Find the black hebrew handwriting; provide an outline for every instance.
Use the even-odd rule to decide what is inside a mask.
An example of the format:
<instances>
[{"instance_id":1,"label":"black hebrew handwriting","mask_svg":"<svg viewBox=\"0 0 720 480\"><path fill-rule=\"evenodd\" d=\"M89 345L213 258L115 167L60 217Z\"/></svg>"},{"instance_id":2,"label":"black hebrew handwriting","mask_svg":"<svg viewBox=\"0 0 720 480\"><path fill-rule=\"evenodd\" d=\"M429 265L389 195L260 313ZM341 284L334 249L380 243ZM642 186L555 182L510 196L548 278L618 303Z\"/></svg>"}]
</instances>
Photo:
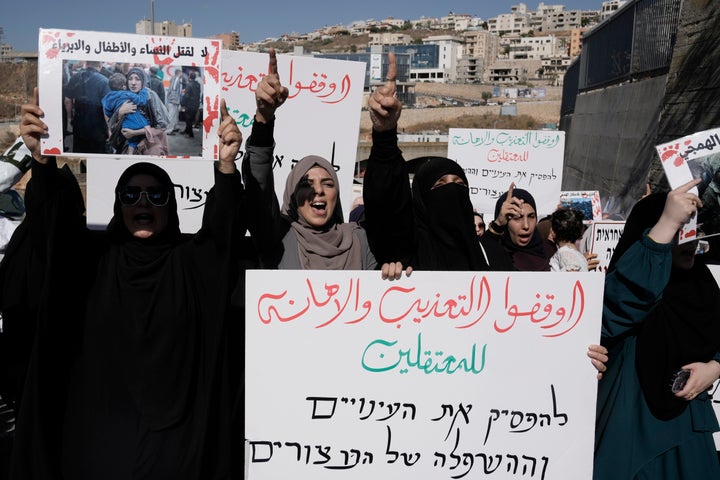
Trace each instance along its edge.
<instances>
[{"instance_id":1,"label":"black hebrew handwriting","mask_svg":"<svg viewBox=\"0 0 720 480\"><path fill-rule=\"evenodd\" d=\"M312 419L330 419L334 416L338 402L342 404L358 408L358 420L365 420L386 421L397 415L404 420L408 418L415 421L416 413L416 406L411 403L389 402L370 400L364 398L330 397L324 397L310 396L305 398L312 403Z\"/></svg>"},{"instance_id":2,"label":"black hebrew handwriting","mask_svg":"<svg viewBox=\"0 0 720 480\"><path fill-rule=\"evenodd\" d=\"M554 386L555 385L551 385L552 407L552 415L545 413L526 412L492 409L488 418L488 424L485 438L483 444L487 444L490 432L495 422L499 422L501 419L508 420L508 432L513 433L523 433L529 431L537 426L541 427L548 427L552 425L553 419L562 419L556 424L563 427L568 421L568 416L564 413L558 413L557 401Z\"/></svg>"},{"instance_id":3,"label":"black hebrew handwriting","mask_svg":"<svg viewBox=\"0 0 720 480\"><path fill-rule=\"evenodd\" d=\"M454 426L457 419L458 415L462 415L462 420L467 426L470 423L469 414L472 408L471 404L466 405L459 404L458 407L457 412L454 411L454 407L449 404L442 404L442 412L440 417L434 418L430 421L438 421L442 419L447 415L448 417L452 417L451 423L448 429L448 432L444 439L447 440Z\"/></svg>"},{"instance_id":4,"label":"black hebrew handwriting","mask_svg":"<svg viewBox=\"0 0 720 480\"><path fill-rule=\"evenodd\" d=\"M345 470L353 468L359 465L373 464L374 456L371 452L362 452L357 449L346 450L342 449L334 449L329 445L305 445L295 442L250 441L251 452L250 461L254 463L263 463L271 461L274 455L286 453L293 454L295 462L307 465L319 465L326 469ZM338 463L330 463L336 461Z\"/></svg>"},{"instance_id":5,"label":"black hebrew handwriting","mask_svg":"<svg viewBox=\"0 0 720 480\"><path fill-rule=\"evenodd\" d=\"M396 462L401 456L405 466L409 467L415 465L420 459L422 455L418 452L409 453L407 452L403 452L401 453L397 451L391 450L392 436L392 432L390 426L386 424L387 433L386 454L390 459L386 460L388 464L392 464Z\"/></svg>"},{"instance_id":6,"label":"black hebrew handwriting","mask_svg":"<svg viewBox=\"0 0 720 480\"><path fill-rule=\"evenodd\" d=\"M176 198L183 200L186 200L191 203L198 203L198 204L186 209L193 209L201 207L205 204L206 199L209 192L201 188L179 185L181 184L173 184L177 194Z\"/></svg>"},{"instance_id":7,"label":"black hebrew handwriting","mask_svg":"<svg viewBox=\"0 0 720 480\"><path fill-rule=\"evenodd\" d=\"M599 227L596 231L596 236L595 241L602 241L607 242L611 241L618 242L625 228L600 229Z\"/></svg>"},{"instance_id":8,"label":"black hebrew handwriting","mask_svg":"<svg viewBox=\"0 0 720 480\"><path fill-rule=\"evenodd\" d=\"M450 477L457 480L469 474L475 466L476 460L482 465L482 470L485 475L508 473L515 475L519 473L524 477L529 474L532 479L539 472L539 479L544 479L549 461L548 457L544 456L539 459L542 466L538 471L538 459L532 456L509 454L490 454L483 452L474 453L470 452L461 453L457 452L460 441L460 429L456 429L455 443L450 454L435 451L433 467L442 468L446 467L454 474Z\"/></svg>"}]
</instances>

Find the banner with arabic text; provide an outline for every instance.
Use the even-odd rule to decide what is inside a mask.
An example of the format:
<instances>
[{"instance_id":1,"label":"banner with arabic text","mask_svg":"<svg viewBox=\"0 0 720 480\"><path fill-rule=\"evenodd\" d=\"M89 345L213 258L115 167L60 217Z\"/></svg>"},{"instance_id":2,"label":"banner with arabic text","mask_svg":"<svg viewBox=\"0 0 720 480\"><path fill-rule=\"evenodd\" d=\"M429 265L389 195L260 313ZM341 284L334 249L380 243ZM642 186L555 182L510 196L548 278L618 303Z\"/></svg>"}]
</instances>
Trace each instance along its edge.
<instances>
[{"instance_id":1,"label":"banner with arabic text","mask_svg":"<svg viewBox=\"0 0 720 480\"><path fill-rule=\"evenodd\" d=\"M300 56L277 55L278 73L282 84L290 89L288 100L277 110L274 131L275 142L273 170L276 193L281 204L287 176L296 162L307 155L318 155L328 160L335 167L340 183L339 189L343 213L347 220L352 204L352 189L365 76L365 63ZM223 51L221 56L223 69L221 80L222 97L226 99L230 113L235 117L245 140L249 138L256 107L255 92L259 83L268 70L269 54L231 51Z\"/></svg>"},{"instance_id":2,"label":"banner with arabic text","mask_svg":"<svg viewBox=\"0 0 720 480\"><path fill-rule=\"evenodd\" d=\"M565 133L561 131L500 130L492 129L461 129L451 128L449 132L448 157L458 162L464 169L469 182L471 200L477 211L490 215L494 213L497 199L514 183L516 187L530 191L536 202L538 218L551 213L556 209L561 190L564 153Z\"/></svg>"},{"instance_id":3,"label":"banner with arabic text","mask_svg":"<svg viewBox=\"0 0 720 480\"><path fill-rule=\"evenodd\" d=\"M343 479L391 478L399 480L476 478L539 479L592 478L597 373L586 356L588 346L599 341L604 276L591 273L485 272L414 272L411 277L392 282L381 280L378 271L248 271L246 281L246 396L245 427L248 479L255 480L284 478Z\"/></svg>"},{"instance_id":4,"label":"banner with arabic text","mask_svg":"<svg viewBox=\"0 0 720 480\"><path fill-rule=\"evenodd\" d=\"M162 76L162 89L167 89L176 70L183 70L184 89L189 81L199 82L201 112L200 125L194 140L167 137L167 119L165 114L149 113L166 108L163 100L153 107L155 101L132 91L129 85L124 88L123 99L133 102L143 114L145 124L141 126L140 117L131 124L123 123L122 127L145 132L132 137L135 152L142 151L137 145L144 136L154 143L164 143L168 151L167 155L151 154L141 156L217 159L217 132L219 107L220 41L196 38L73 30L39 29L38 73L39 101L45 115L44 120L48 126L48 136L42 139L42 151L44 155L109 156L122 156L127 154L114 151L109 136L104 148L99 139L108 127L102 117L112 117L108 93L120 94L108 85L109 76L116 73L127 75L133 67L144 71L144 86L152 97L150 67L156 67ZM189 78L189 72L194 72L195 80ZM186 124L181 120L179 127Z\"/></svg>"}]
</instances>

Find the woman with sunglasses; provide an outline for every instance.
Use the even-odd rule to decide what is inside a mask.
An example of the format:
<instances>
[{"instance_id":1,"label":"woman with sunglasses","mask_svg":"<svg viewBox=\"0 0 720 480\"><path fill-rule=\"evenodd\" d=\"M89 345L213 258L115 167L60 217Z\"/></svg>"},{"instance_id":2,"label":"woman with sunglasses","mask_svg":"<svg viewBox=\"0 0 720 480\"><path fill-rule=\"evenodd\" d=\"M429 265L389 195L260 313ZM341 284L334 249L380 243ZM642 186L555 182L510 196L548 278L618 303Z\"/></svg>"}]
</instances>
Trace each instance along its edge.
<instances>
[{"instance_id":1,"label":"woman with sunglasses","mask_svg":"<svg viewBox=\"0 0 720 480\"><path fill-rule=\"evenodd\" d=\"M41 156L39 138L47 132L35 94L34 103L22 106L21 135L33 155L32 178L27 190L27 218L12 240L0 270L0 302L7 331L18 331L20 322L33 322L23 394L17 409L17 427L10 478L60 478L85 479L228 478L230 474L232 384L229 371L228 307L233 280L237 278L233 248L244 233L243 219L236 212L245 191L234 163L242 137L223 100L221 108L219 159L215 168L215 185L208 195L201 231L191 237L180 233L176 200L171 179L161 167L145 162L130 165L120 177L115 190L114 215L105 232L92 232L85 227L84 207L78 184L69 172L58 169L55 158Z\"/></svg>"}]
</instances>

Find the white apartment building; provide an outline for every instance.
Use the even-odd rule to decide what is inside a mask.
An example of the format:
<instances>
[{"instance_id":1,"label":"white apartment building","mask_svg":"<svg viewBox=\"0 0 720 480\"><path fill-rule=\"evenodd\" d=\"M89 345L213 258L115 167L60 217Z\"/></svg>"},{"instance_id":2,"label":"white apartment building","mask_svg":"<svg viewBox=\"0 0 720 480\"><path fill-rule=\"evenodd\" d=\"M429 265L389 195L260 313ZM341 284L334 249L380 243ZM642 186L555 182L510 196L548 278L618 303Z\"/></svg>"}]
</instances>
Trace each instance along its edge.
<instances>
[{"instance_id":1,"label":"white apartment building","mask_svg":"<svg viewBox=\"0 0 720 480\"><path fill-rule=\"evenodd\" d=\"M627 3L627 0L608 0L601 3L600 17L600 21L603 21L612 15L625 4Z\"/></svg>"},{"instance_id":2,"label":"white apartment building","mask_svg":"<svg viewBox=\"0 0 720 480\"><path fill-rule=\"evenodd\" d=\"M406 21L402 19L396 19L393 17L389 17L379 22L383 25L386 26L399 28L403 27Z\"/></svg>"},{"instance_id":3,"label":"white apartment building","mask_svg":"<svg viewBox=\"0 0 720 480\"><path fill-rule=\"evenodd\" d=\"M494 63L498 56L500 49L500 39L498 36L481 29L472 29L463 32L464 48L463 54L458 64L458 76L457 81L461 83L478 83L482 81L485 68L488 64Z\"/></svg>"},{"instance_id":4,"label":"white apartment building","mask_svg":"<svg viewBox=\"0 0 720 480\"><path fill-rule=\"evenodd\" d=\"M551 34L546 36L522 37L510 38L508 56L509 60L540 60L546 57L556 57L566 55L564 42L562 42L556 37Z\"/></svg>"},{"instance_id":5,"label":"white apartment building","mask_svg":"<svg viewBox=\"0 0 720 480\"><path fill-rule=\"evenodd\" d=\"M488 31L497 35L511 34L515 34L519 35L528 33L532 28L532 16L528 13L510 13L508 14L502 14L497 17L488 19Z\"/></svg>"},{"instance_id":6,"label":"white apartment building","mask_svg":"<svg viewBox=\"0 0 720 480\"><path fill-rule=\"evenodd\" d=\"M580 28L582 25L583 12L580 10L563 10L559 11L553 11L546 14L542 17L541 30L544 33L553 31L566 30L571 30L575 28Z\"/></svg>"},{"instance_id":7,"label":"white apartment building","mask_svg":"<svg viewBox=\"0 0 720 480\"><path fill-rule=\"evenodd\" d=\"M381 45L409 45L413 40L411 36L403 33L387 32L382 32L378 33L373 33L369 34L369 39L368 46Z\"/></svg>"},{"instance_id":8,"label":"white apartment building","mask_svg":"<svg viewBox=\"0 0 720 480\"><path fill-rule=\"evenodd\" d=\"M457 81L458 75L458 65L463 53L463 38L447 35L440 35L438 36L431 36L423 39L423 44L434 44L439 46L438 69L437 75L429 79L441 83L453 83Z\"/></svg>"}]
</instances>

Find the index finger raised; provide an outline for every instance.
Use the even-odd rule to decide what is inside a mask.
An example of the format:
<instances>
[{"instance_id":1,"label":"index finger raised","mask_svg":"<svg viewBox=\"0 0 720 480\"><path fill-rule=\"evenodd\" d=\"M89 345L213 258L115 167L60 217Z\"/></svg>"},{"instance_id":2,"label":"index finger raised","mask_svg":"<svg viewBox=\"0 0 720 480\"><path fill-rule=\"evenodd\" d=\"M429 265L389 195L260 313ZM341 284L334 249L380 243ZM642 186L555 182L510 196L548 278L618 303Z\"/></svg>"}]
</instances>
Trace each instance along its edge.
<instances>
[{"instance_id":1,"label":"index finger raised","mask_svg":"<svg viewBox=\"0 0 720 480\"><path fill-rule=\"evenodd\" d=\"M268 75L278 75L277 62L276 53L274 48L270 48L268 53L269 53Z\"/></svg>"},{"instance_id":2,"label":"index finger raised","mask_svg":"<svg viewBox=\"0 0 720 480\"><path fill-rule=\"evenodd\" d=\"M229 112L228 111L225 99L221 99L220 111L221 119L222 120L229 116Z\"/></svg>"},{"instance_id":3,"label":"index finger raised","mask_svg":"<svg viewBox=\"0 0 720 480\"><path fill-rule=\"evenodd\" d=\"M388 63L389 61L387 76L387 82L390 83L390 82L394 84L396 81L397 74L397 70L396 57L394 52L388 52Z\"/></svg>"},{"instance_id":4,"label":"index finger raised","mask_svg":"<svg viewBox=\"0 0 720 480\"><path fill-rule=\"evenodd\" d=\"M507 194L507 198L508 200L512 198L514 192L515 186L514 182L511 182Z\"/></svg>"}]
</instances>

